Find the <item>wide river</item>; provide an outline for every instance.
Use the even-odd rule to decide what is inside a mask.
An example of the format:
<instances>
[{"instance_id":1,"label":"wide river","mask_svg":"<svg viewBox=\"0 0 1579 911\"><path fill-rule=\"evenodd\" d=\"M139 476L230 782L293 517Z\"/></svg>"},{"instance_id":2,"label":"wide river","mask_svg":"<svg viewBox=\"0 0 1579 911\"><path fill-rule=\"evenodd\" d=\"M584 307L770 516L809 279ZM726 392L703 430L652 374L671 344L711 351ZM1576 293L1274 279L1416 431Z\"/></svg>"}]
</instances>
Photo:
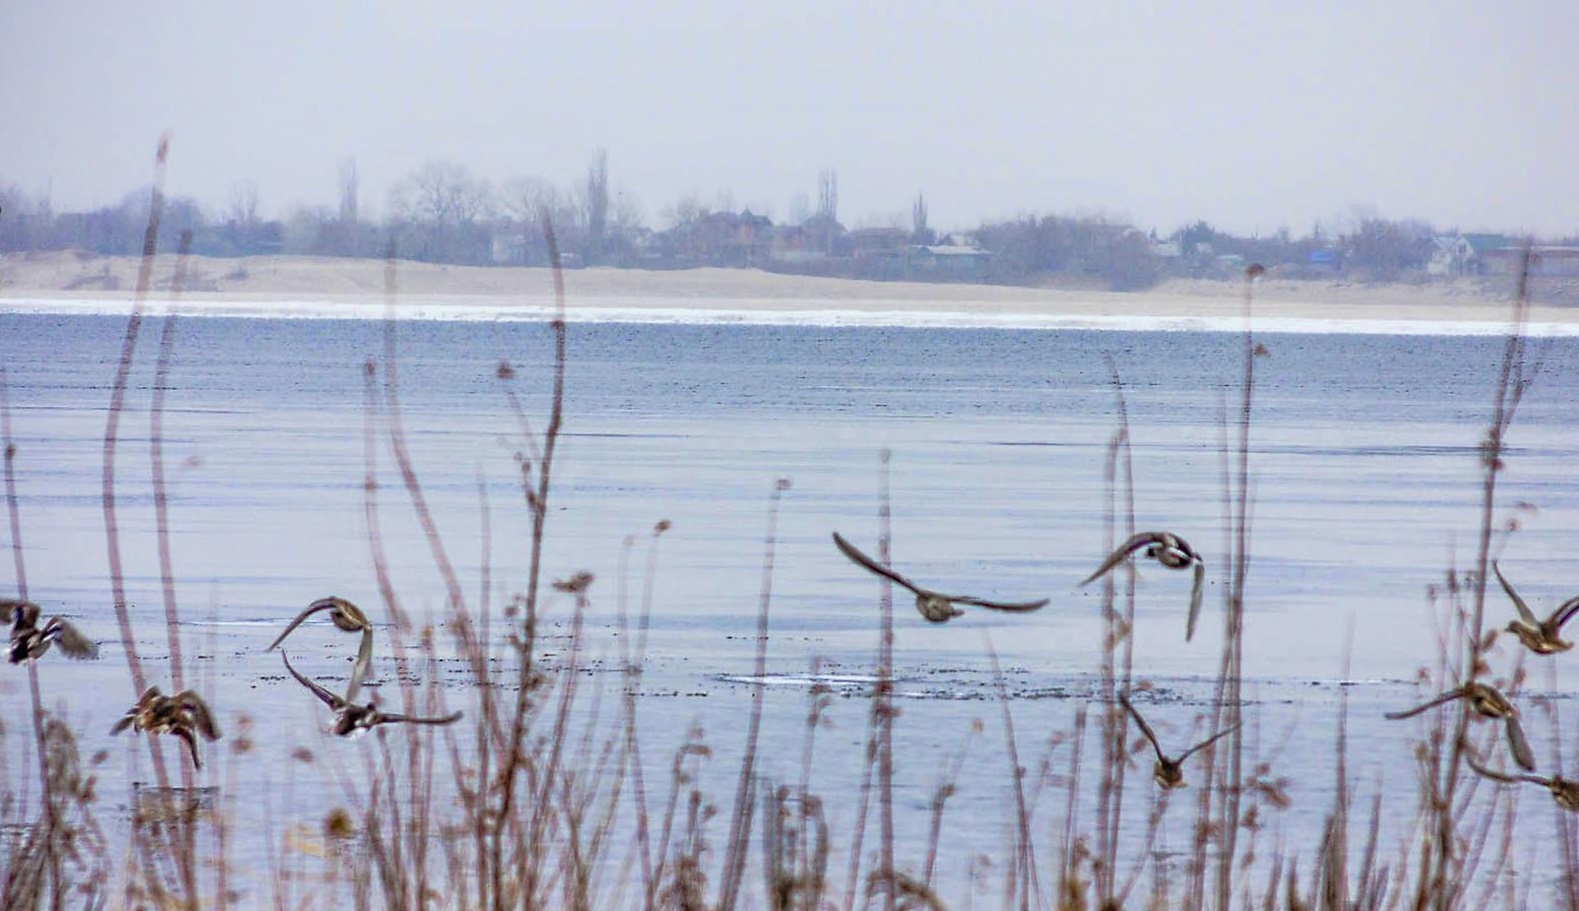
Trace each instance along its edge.
<instances>
[{"instance_id":1,"label":"wide river","mask_svg":"<svg viewBox=\"0 0 1579 911\"><path fill-rule=\"evenodd\" d=\"M946 625L928 624L896 596L897 769L904 857L915 857L938 770L977 718L985 723L945 832L953 845L939 870L951 898L964 889L966 847L992 855L1004 845L1009 775L987 649L1003 664L1025 766L1094 699L1101 638L1100 586L1078 587L1103 556L1104 464L1118 421L1109 361L1122 378L1133 447L1137 525L1184 535L1208 561L1206 610L1194 642L1182 637L1189 576L1141 563L1135 634L1136 674L1157 687L1144 706L1163 739L1180 749L1202 729L1222 634L1222 410L1236 408L1242 336L1229 332L571 323L563 442L556 459L546 548L548 577L594 572L586 657L610 694L618 688L614 627L625 538L633 535L628 603L638 603L648 530L662 518L674 523L659 545L642 713L645 758L657 782L694 721L714 748L710 786L722 804L731 798L750 693L767 693L762 773L780 782L798 777L807 685L816 669L841 694L864 694L877 640L878 583L833 548L832 530L875 553L887 449L894 566L929 587L1007 600L1052 599L1040 612L1008 616L975 609ZM1333 732L1340 693L1349 694L1357 782L1413 805L1415 726L1380 717L1420 700L1414 677L1438 652L1429 588L1474 558L1481 491L1478 447L1490 415L1503 340L1442 327L1438 334L1261 333L1252 434L1253 554L1247 593L1245 680L1263 751L1293 784L1283 825L1308 856L1331 800ZM301 744L321 754L367 747L324 740L325 711L262 648L301 607L329 593L359 602L386 631L364 516L364 363L382 355L384 326L376 320L200 318L179 320L164 406L171 542L184 635L199 683L228 727L246 712L260 745L233 796L245 800L287 779L298 783L269 797L277 828L298 811L316 826L308 772L288 757ZM0 314L30 596L103 643L100 661L74 665L52 654L38 665L51 702L77 723L86 750L113 747L101 787L111 805L125 802L126 779L146 778L147 752L107 730L135 698L113 618L101 492L105 417L126 323L125 315ZM398 394L415 468L471 603L479 605L488 564L496 639L503 642L502 606L523 586L529 535L516 458L525 444L506 392L514 389L536 433L546 424L552 345L545 323L427 320L398 325ZM1579 338L1539 342L1543 368L1517 412L1498 489L1497 522L1518 518L1500 566L1539 614L1576 593L1568 559L1579 522ZM149 459L149 405L161 319L144 322L121 426L117 491L132 622L152 679L169 686ZM385 442L376 454L383 539L402 604L419 618L442 621L446 594ZM835 699L814 760L835 833L848 832L866 727L866 701ZM352 641L322 622L294 633L293 661L328 682L344 680ZM785 477L773 576L767 680L751 677L770 496ZM1536 662L1526 693L1550 693L1573 726L1571 654ZM19 731L28 700L24 677L0 679L6 729ZM1526 726L1548 773L1553 726L1543 712L1526 709ZM1064 799L1044 795L1036 823L1044 844ZM1501 626L1513 609L1493 586L1487 622ZM547 622L562 632L571 601L551 594ZM1547 799L1530 788L1528 816L1548 832ZM26 742L7 741L13 779L27 769ZM1176 801L1175 848L1187 843L1188 801ZM393 690L388 654L380 650L372 678ZM1504 677L1517 654L1505 640L1492 657ZM455 665L439 683L461 687L465 672ZM8 556L0 589L14 588Z\"/></svg>"}]
</instances>

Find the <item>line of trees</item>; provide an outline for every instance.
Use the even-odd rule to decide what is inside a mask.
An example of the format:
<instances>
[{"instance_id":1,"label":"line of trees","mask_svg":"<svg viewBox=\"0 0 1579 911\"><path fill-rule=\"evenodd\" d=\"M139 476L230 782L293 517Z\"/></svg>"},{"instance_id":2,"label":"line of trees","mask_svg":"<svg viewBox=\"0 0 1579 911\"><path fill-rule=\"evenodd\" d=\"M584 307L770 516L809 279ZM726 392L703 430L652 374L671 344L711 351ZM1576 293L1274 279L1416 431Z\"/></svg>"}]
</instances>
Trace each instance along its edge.
<instances>
[{"instance_id":1,"label":"line of trees","mask_svg":"<svg viewBox=\"0 0 1579 911\"><path fill-rule=\"evenodd\" d=\"M1290 277L1318 278L1335 274L1388 282L1424 273L1438 233L1428 223L1356 213L1345 231L1328 235L1319 226L1297 239L1286 228L1270 236L1235 236L1199 220L1162 237L1121 220L1097 216L1029 215L983 224L972 231L943 236L929 226L926 198L916 195L907 224L850 232L840 223L838 174L831 168L819 172L814 205L803 193L788 224L775 224L766 214L736 209L726 193L710 206L691 193L659 212L666 224L657 231L645 225L635 195L613 188L606 149L594 152L583 177L563 187L537 177L515 177L495 186L454 161L431 161L415 169L390 190L387 218L379 224L362 217L359 168L349 159L338 166L338 205L299 206L277 221L261 218L256 184L237 183L222 211L213 214L188 197L168 198L162 244L190 229L195 253L221 257L270 254L377 257L392 238L401 257L436 263L543 265L549 256L537 226L545 215L553 221L568 264L678 269L702 265L761 267L784 271L871 278L950 279L1016 284L1075 281L1125 290L1144 289L1169 276L1217 277L1236 274L1242 262L1260 262ZM150 199L146 187L127 192L117 203L86 212L55 213L49 201L0 182L0 252L75 248L111 256L138 252ZM937 244L976 250L966 270L927 268L927 251Z\"/></svg>"}]
</instances>

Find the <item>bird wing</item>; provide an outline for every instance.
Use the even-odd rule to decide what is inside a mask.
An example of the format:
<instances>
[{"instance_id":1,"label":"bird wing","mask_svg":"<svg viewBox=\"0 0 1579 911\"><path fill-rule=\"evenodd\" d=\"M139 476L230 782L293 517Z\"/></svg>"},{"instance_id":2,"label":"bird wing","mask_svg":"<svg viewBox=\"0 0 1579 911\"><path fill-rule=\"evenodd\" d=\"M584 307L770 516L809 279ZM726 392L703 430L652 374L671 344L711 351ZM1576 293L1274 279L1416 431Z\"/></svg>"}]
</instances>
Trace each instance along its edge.
<instances>
[{"instance_id":1,"label":"bird wing","mask_svg":"<svg viewBox=\"0 0 1579 911\"><path fill-rule=\"evenodd\" d=\"M216 740L220 738L221 734L209 708L204 700L195 691L185 690L172 697L173 701L179 706L189 711L199 731L209 740Z\"/></svg>"},{"instance_id":2,"label":"bird wing","mask_svg":"<svg viewBox=\"0 0 1579 911\"><path fill-rule=\"evenodd\" d=\"M52 617L46 625L43 632L46 639L53 639L61 651L70 658L79 659L93 659L98 657L98 645L81 634L73 624L58 617Z\"/></svg>"},{"instance_id":3,"label":"bird wing","mask_svg":"<svg viewBox=\"0 0 1579 911\"><path fill-rule=\"evenodd\" d=\"M1426 702L1414 708L1401 712L1387 713L1384 717L1390 720L1402 720L1421 713L1432 707L1457 699L1464 698L1465 694L1462 689L1454 689L1441 694Z\"/></svg>"},{"instance_id":4,"label":"bird wing","mask_svg":"<svg viewBox=\"0 0 1579 911\"><path fill-rule=\"evenodd\" d=\"M363 628L359 649L343 699L345 703L350 704L355 702L363 681L369 669L372 655L373 643L373 632L370 625Z\"/></svg>"},{"instance_id":5,"label":"bird wing","mask_svg":"<svg viewBox=\"0 0 1579 911\"><path fill-rule=\"evenodd\" d=\"M1137 550L1151 543L1155 543L1160 539L1157 532L1140 532L1130 537L1127 541L1112 552L1097 569L1080 583L1082 587L1088 584L1107 573Z\"/></svg>"},{"instance_id":6,"label":"bird wing","mask_svg":"<svg viewBox=\"0 0 1579 911\"><path fill-rule=\"evenodd\" d=\"M1176 762L1181 764L1190 756L1214 743L1218 740L1236 731L1240 726L1240 724L1235 724L1214 734L1207 739L1191 747L1179 756Z\"/></svg>"},{"instance_id":7,"label":"bird wing","mask_svg":"<svg viewBox=\"0 0 1579 911\"><path fill-rule=\"evenodd\" d=\"M13 625L14 630L25 629L35 626L41 611L39 606L29 601L21 600L6 599L0 603L6 605L7 609L6 613Z\"/></svg>"},{"instance_id":8,"label":"bird wing","mask_svg":"<svg viewBox=\"0 0 1579 911\"><path fill-rule=\"evenodd\" d=\"M119 734L134 723L138 712L135 707L130 710L119 720L115 723L110 732L113 735Z\"/></svg>"},{"instance_id":9,"label":"bird wing","mask_svg":"<svg viewBox=\"0 0 1579 911\"><path fill-rule=\"evenodd\" d=\"M1144 719L1128 700L1124 694L1119 694L1118 700L1131 716L1143 734L1151 744L1159 761L1167 760L1153 731Z\"/></svg>"},{"instance_id":10,"label":"bird wing","mask_svg":"<svg viewBox=\"0 0 1579 911\"><path fill-rule=\"evenodd\" d=\"M871 572L888 579L918 595L928 593L893 570L877 562L856 548L835 531L832 537L836 545L847 558Z\"/></svg>"},{"instance_id":11,"label":"bird wing","mask_svg":"<svg viewBox=\"0 0 1579 911\"><path fill-rule=\"evenodd\" d=\"M1526 603L1516 592L1500 571L1497 561L1492 561L1493 570L1503 589L1513 603L1521 619L1532 627L1538 626L1540 622Z\"/></svg>"},{"instance_id":12,"label":"bird wing","mask_svg":"<svg viewBox=\"0 0 1579 911\"><path fill-rule=\"evenodd\" d=\"M1038 610L1049 603L1049 599L1027 602L1003 602L967 596L944 595L948 600L955 603L1008 612L1028 612Z\"/></svg>"},{"instance_id":13,"label":"bird wing","mask_svg":"<svg viewBox=\"0 0 1579 911\"><path fill-rule=\"evenodd\" d=\"M1519 766L1527 771L1533 771L1535 767L1535 761L1533 753L1516 715L1509 715L1505 721L1511 752L1515 761Z\"/></svg>"},{"instance_id":14,"label":"bird wing","mask_svg":"<svg viewBox=\"0 0 1579 911\"><path fill-rule=\"evenodd\" d=\"M1193 637L1202 605L1205 569L1205 563L1197 559L1195 562L1190 604L1187 618L1186 641L1189 642Z\"/></svg>"},{"instance_id":15,"label":"bird wing","mask_svg":"<svg viewBox=\"0 0 1579 911\"><path fill-rule=\"evenodd\" d=\"M459 720L463 717L463 712L457 711L450 715L438 718L409 716L398 714L391 714L379 713L373 724L388 723L404 723L434 725L440 725L452 723Z\"/></svg>"},{"instance_id":16,"label":"bird wing","mask_svg":"<svg viewBox=\"0 0 1579 911\"><path fill-rule=\"evenodd\" d=\"M1561 629L1579 610L1579 597L1574 597L1564 602L1556 609L1541 627L1554 638Z\"/></svg>"},{"instance_id":17,"label":"bird wing","mask_svg":"<svg viewBox=\"0 0 1579 911\"><path fill-rule=\"evenodd\" d=\"M1473 753L1466 751L1466 760L1472 769L1480 775L1503 783L1516 784L1526 779L1522 776L1514 776L1491 769L1481 764Z\"/></svg>"},{"instance_id":18,"label":"bird wing","mask_svg":"<svg viewBox=\"0 0 1579 911\"><path fill-rule=\"evenodd\" d=\"M266 651L275 649L284 639L310 616L315 613L332 609L335 605L327 599L323 599L314 603L297 615L279 636L267 647Z\"/></svg>"},{"instance_id":19,"label":"bird wing","mask_svg":"<svg viewBox=\"0 0 1579 911\"><path fill-rule=\"evenodd\" d=\"M172 729L171 733L186 743L194 768L201 769L202 763L199 756L196 738L187 727L177 726Z\"/></svg>"},{"instance_id":20,"label":"bird wing","mask_svg":"<svg viewBox=\"0 0 1579 911\"><path fill-rule=\"evenodd\" d=\"M309 609L313 608L337 610L343 616L359 628L366 629L371 627L370 621L362 610L351 602L341 597L332 596L318 600L309 605Z\"/></svg>"},{"instance_id":21,"label":"bird wing","mask_svg":"<svg viewBox=\"0 0 1579 911\"><path fill-rule=\"evenodd\" d=\"M298 682L312 691L315 696L335 711L339 711L344 708L347 703L339 697L315 682L298 673L290 663L286 654L282 651L282 658L287 669Z\"/></svg>"}]
</instances>

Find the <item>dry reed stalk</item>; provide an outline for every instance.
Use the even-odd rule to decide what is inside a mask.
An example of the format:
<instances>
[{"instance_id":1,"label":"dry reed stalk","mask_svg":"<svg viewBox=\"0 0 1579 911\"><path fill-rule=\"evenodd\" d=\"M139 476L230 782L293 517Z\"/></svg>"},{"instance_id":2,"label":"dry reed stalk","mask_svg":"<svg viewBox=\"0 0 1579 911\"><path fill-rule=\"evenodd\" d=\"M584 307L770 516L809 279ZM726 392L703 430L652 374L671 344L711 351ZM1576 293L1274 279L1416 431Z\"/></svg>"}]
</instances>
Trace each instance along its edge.
<instances>
[{"instance_id":1,"label":"dry reed stalk","mask_svg":"<svg viewBox=\"0 0 1579 911\"><path fill-rule=\"evenodd\" d=\"M546 211L541 222L549 249L557 311L550 325L554 336L554 375L549 418L535 469L535 485L528 480L528 467L523 467L523 485L531 526L531 538L526 589L521 601L525 609L521 635L515 642L518 664L518 689L508 737L504 740L499 778L497 818L489 857L493 911L504 911L503 866L505 822L514 815L518 773L532 770L522 749L532 708L531 695L536 687L537 671L533 663L538 621L538 595L542 569L542 550L546 528L552 464L562 426L566 352L565 292L557 239ZM532 859L541 856L542 845L529 840L516 843L517 869L527 863L526 901L533 901L538 872ZM533 814L543 813L542 807L533 807ZM534 824L533 831L543 831Z\"/></svg>"},{"instance_id":2,"label":"dry reed stalk","mask_svg":"<svg viewBox=\"0 0 1579 911\"><path fill-rule=\"evenodd\" d=\"M878 879L883 883L884 911L894 911L897 899L894 841L895 837L893 809L893 729L897 713L894 703L893 615L892 586L886 583L880 588L879 633L877 687L874 708L879 713L877 767L880 837ZM891 450L884 448L879 452L879 560L885 565L891 565L892 522L890 475Z\"/></svg>"},{"instance_id":3,"label":"dry reed stalk","mask_svg":"<svg viewBox=\"0 0 1579 911\"><path fill-rule=\"evenodd\" d=\"M128 610L121 550L115 489L115 460L119 422L125 406L125 398L138 335L149 290L164 202L163 187L169 140L167 134L160 139L156 155L149 216L145 232L132 310L127 323L107 413L103 446L102 502L113 605L122 644L132 679L134 697L147 690L147 681L137 649ZM161 738L151 736L146 738L158 786L164 794L169 792L169 777L165 765ZM145 860L143 874L148 877L147 888L160 896L170 892L162 883L161 867L153 861L152 846L143 844L141 852ZM196 903L196 895L189 892L186 903Z\"/></svg>"},{"instance_id":4,"label":"dry reed stalk","mask_svg":"<svg viewBox=\"0 0 1579 911\"><path fill-rule=\"evenodd\" d=\"M637 703L644 666L656 573L659 538L671 527L668 520L660 520L651 531L644 574L641 606L635 644L630 644L626 620L624 588L626 575L622 564L617 622L622 654L624 736L632 783L632 797L635 807L635 848L641 868L644 910L651 911L656 897L655 867L651 852L650 820L637 725ZM621 556L628 554L633 539L628 537Z\"/></svg>"},{"instance_id":5,"label":"dry reed stalk","mask_svg":"<svg viewBox=\"0 0 1579 911\"><path fill-rule=\"evenodd\" d=\"M1060 861L1057 889L1056 907L1063 911L1068 908L1084 906L1084 885L1080 879L1078 858L1080 854L1078 828L1081 763L1087 718L1085 705L1076 708L1073 730L1070 735L1072 746L1067 775L1068 786L1060 844L1055 855Z\"/></svg>"},{"instance_id":6,"label":"dry reed stalk","mask_svg":"<svg viewBox=\"0 0 1579 911\"><path fill-rule=\"evenodd\" d=\"M749 846L752 815L755 808L755 761L763 711L763 691L769 633L769 618L779 510L783 493L792 485L788 477L776 481L770 500L768 526L765 536L757 622L754 676L757 682L752 691L752 704L749 718L742 762L737 781L735 798L720 876L719 909L729 911L735 907L743 880Z\"/></svg>"},{"instance_id":7,"label":"dry reed stalk","mask_svg":"<svg viewBox=\"0 0 1579 911\"><path fill-rule=\"evenodd\" d=\"M1114 896L1126 774L1129 763L1126 747L1128 717L1117 709L1116 694L1129 691L1133 677L1135 588L1136 573L1132 561L1123 563L1125 585L1123 614L1115 608L1117 572L1104 575L1102 592L1103 637L1099 673L1099 693L1104 705L1102 720L1102 761L1104 772L1099 783L1097 803L1098 832L1095 887L1099 907L1122 903ZM1105 501L1103 527L1104 552L1112 553L1116 545L1115 513L1124 516L1123 540L1128 540L1135 532L1134 474L1130 430L1122 381L1111 354L1106 357L1114 393L1118 426L1109 443L1104 468ZM1119 473L1122 465L1123 482L1120 488ZM1117 502L1121 495L1124 501L1121 510Z\"/></svg>"},{"instance_id":8,"label":"dry reed stalk","mask_svg":"<svg viewBox=\"0 0 1579 911\"><path fill-rule=\"evenodd\" d=\"M55 843L58 826L56 805L51 785L44 727L45 719L36 661L28 664L28 673L32 724L38 761L44 849L44 867L48 870L52 911L59 911L63 904L61 862ZM15 576L17 599L24 601L30 600L22 539L22 530L15 475L15 459L17 450L12 431L12 422L8 380L4 365L0 363L0 439L4 448L3 470ZM4 903L9 904L19 885L7 876ZM11 866L12 874L23 868Z\"/></svg>"},{"instance_id":9,"label":"dry reed stalk","mask_svg":"<svg viewBox=\"0 0 1579 911\"><path fill-rule=\"evenodd\" d=\"M1017 743L1006 687L995 649L988 636L985 647L993 677L995 694L1000 705L1004 729L1006 756L1009 765L1014 799L1015 817L1013 856L1011 863L1006 865L1005 901L1017 903L1018 911L1028 911L1033 902L1040 906L1041 896L1034 849L1031 833L1031 819L1024 789L1024 771L1019 762Z\"/></svg>"},{"instance_id":10,"label":"dry reed stalk","mask_svg":"<svg viewBox=\"0 0 1579 911\"><path fill-rule=\"evenodd\" d=\"M157 545L162 595L165 609L172 687L177 693L186 689L180 639L181 634L170 539L166 474L164 464L164 400L173 353L177 305L183 290L192 240L192 231L181 232L170 289L169 310L163 321L150 404L150 459ZM196 821L183 815L176 822L174 836L179 871L188 903L195 904L199 898L196 877ZM177 762L181 773L182 786L189 794L194 786L194 769L179 749Z\"/></svg>"},{"instance_id":11,"label":"dry reed stalk","mask_svg":"<svg viewBox=\"0 0 1579 911\"><path fill-rule=\"evenodd\" d=\"M168 133L160 139L156 155L149 216L145 232L132 310L128 321L108 409L103 444L102 499L107 541L113 604L129 669L132 675L134 699L146 689L147 682L138 655L127 608L115 499L115 454L120 416L124 408L125 395L146 299L149 289L164 201L163 188L169 141ZM154 738L148 738L161 787L167 787L161 755Z\"/></svg>"},{"instance_id":12,"label":"dry reed stalk","mask_svg":"<svg viewBox=\"0 0 1579 911\"><path fill-rule=\"evenodd\" d=\"M892 582L884 576L879 582L879 638L876 674L867 723L867 738L847 868L843 909L849 911L855 907L861 868L865 832L875 778L880 778L877 787L881 792L881 767L886 727L894 710L892 706ZM879 452L879 531L878 560L886 566L891 559L891 540L888 469L892 453L885 448ZM885 900L891 902L893 897L892 889L884 889ZM879 865L884 863L883 856L891 859L891 848L888 855L880 854ZM885 800L880 792L880 817ZM891 790L885 803L891 808ZM869 875L867 897L869 902L871 879ZM891 788L891 756L889 779Z\"/></svg>"}]
</instances>

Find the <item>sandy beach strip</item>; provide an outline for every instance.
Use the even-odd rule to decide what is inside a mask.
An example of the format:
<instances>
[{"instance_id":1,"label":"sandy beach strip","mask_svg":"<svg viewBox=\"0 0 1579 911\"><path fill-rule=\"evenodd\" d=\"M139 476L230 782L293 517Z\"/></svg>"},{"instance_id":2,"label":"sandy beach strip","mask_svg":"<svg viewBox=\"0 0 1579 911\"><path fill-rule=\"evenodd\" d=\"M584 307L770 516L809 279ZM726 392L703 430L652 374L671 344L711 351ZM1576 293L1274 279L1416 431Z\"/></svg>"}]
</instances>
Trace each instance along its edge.
<instances>
[{"instance_id":1,"label":"sandy beach strip","mask_svg":"<svg viewBox=\"0 0 1579 911\"><path fill-rule=\"evenodd\" d=\"M704 268L667 271L597 268L565 271L569 319L588 321L1087 328L1147 328L1226 331L1242 328L1242 285L1230 281L1171 280L1142 292L855 280L778 274L751 269ZM1255 326L1262 331L1493 334L1504 332L1512 309L1508 299L1491 296L1469 282L1417 285L1261 280L1255 288ZM383 261L314 257L255 257L232 259L191 257L180 307L191 314L299 317L380 318L385 312ZM446 266L402 261L397 266L400 316L431 319L545 319L553 312L552 275L543 268ZM0 312L119 313L130 304L139 262L136 257L102 257L73 252L0 255ZM1579 310L1537 305L1529 316L1536 334L1579 335ZM158 257L147 306L158 313L167 305L174 256Z\"/></svg>"}]
</instances>

